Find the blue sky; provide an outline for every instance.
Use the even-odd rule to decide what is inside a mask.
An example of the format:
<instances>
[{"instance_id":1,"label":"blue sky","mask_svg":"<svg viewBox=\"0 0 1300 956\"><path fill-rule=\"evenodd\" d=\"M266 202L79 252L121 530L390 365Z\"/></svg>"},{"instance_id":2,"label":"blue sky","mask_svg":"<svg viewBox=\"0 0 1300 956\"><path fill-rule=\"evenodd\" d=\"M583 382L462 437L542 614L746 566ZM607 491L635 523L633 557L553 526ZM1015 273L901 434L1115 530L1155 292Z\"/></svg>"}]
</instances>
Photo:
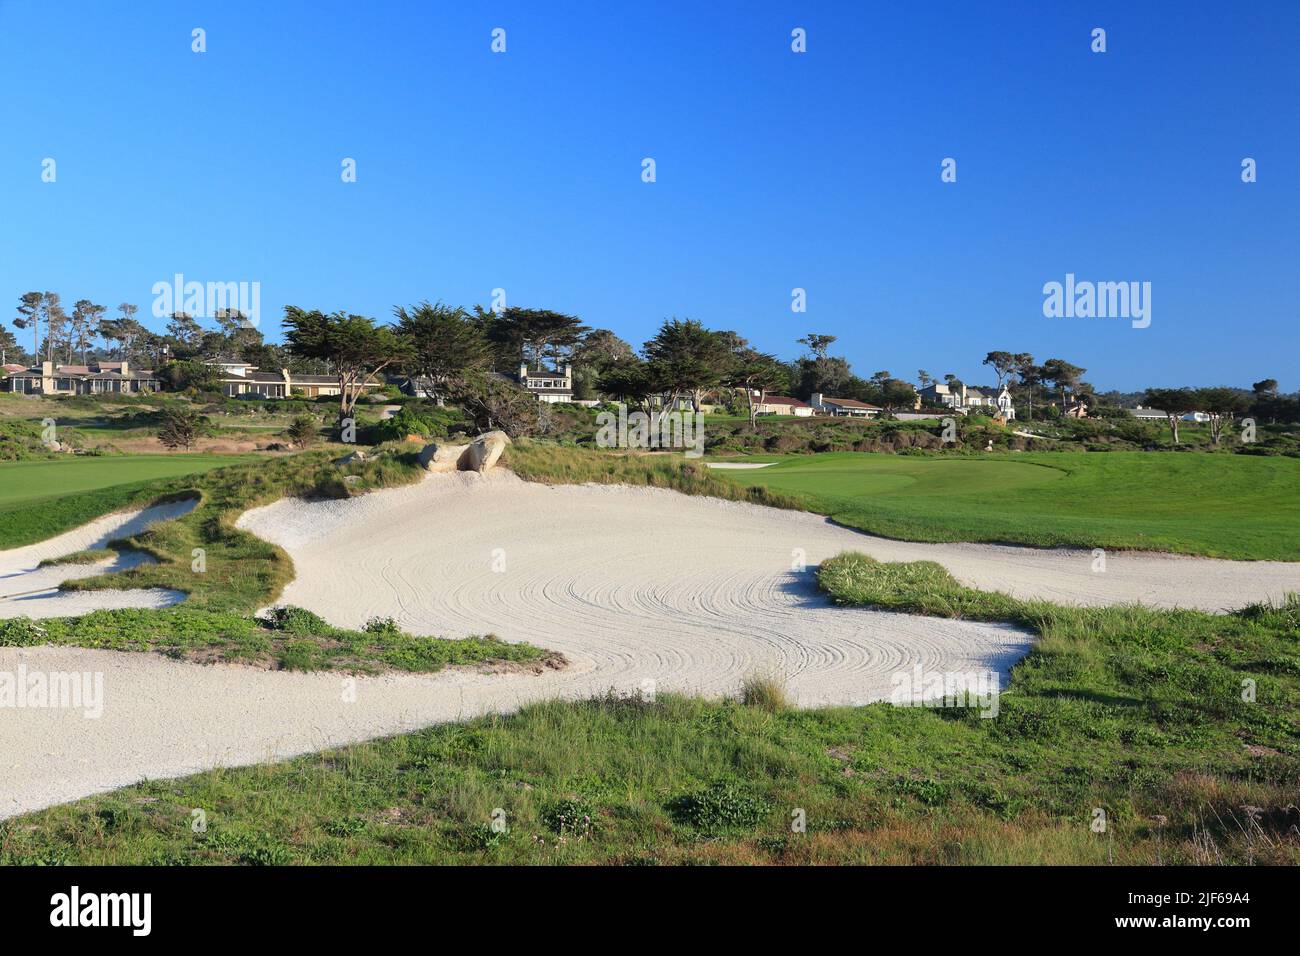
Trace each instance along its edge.
<instances>
[{"instance_id":1,"label":"blue sky","mask_svg":"<svg viewBox=\"0 0 1300 956\"><path fill-rule=\"evenodd\" d=\"M792 358L805 332L832 333L858 373L948 373L982 381L981 357L997 347L1076 361L1099 389L1251 382L1268 375L1299 389L1300 104L1300 4L1090 3L601 3L199 2L61 3L0 1L0 302L9 310L29 288L151 309L153 284L180 272L193 281L260 281L264 331L275 340L283 304L388 316L393 305L427 299L486 304L499 286L510 304L570 311L639 345L668 315L744 333L759 347ZM1124 319L1045 319L1042 286L1070 272L1084 280L1152 282L1152 326L1137 331ZM807 29L808 53L790 52L792 28ZM1090 30L1107 29L1107 53L1090 52ZM1240 162L1257 159L1259 182L1242 184ZM957 159L957 183L940 182L942 158ZM807 289L807 313L790 312L793 287ZM506 29L507 53L490 52L492 28ZM357 183L340 182L343 158L357 160ZM207 53L191 52L192 28L207 30ZM657 183L641 182L642 158L657 160ZM41 182L43 158L57 160L57 183Z\"/></svg>"}]
</instances>

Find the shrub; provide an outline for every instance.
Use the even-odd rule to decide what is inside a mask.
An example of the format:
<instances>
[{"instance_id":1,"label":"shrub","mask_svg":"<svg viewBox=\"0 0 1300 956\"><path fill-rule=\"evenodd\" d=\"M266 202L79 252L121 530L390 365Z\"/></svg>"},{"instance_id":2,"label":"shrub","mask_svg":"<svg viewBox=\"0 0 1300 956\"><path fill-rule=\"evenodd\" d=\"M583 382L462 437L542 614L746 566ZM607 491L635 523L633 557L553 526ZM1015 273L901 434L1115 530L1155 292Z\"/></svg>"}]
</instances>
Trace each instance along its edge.
<instances>
[{"instance_id":1,"label":"shrub","mask_svg":"<svg viewBox=\"0 0 1300 956\"><path fill-rule=\"evenodd\" d=\"M299 415L293 419L285 433L292 443L300 447L307 447L314 443L318 437L318 430L316 421L308 415Z\"/></svg>"},{"instance_id":2,"label":"shrub","mask_svg":"<svg viewBox=\"0 0 1300 956\"><path fill-rule=\"evenodd\" d=\"M335 630L317 615L302 608L287 605L271 608L266 619L267 626L273 629L301 635L318 635L327 634Z\"/></svg>"},{"instance_id":3,"label":"shrub","mask_svg":"<svg viewBox=\"0 0 1300 956\"><path fill-rule=\"evenodd\" d=\"M789 709L791 705L783 682L778 678L770 676L762 676L752 675L743 680L741 691L741 700L744 705L774 713Z\"/></svg>"},{"instance_id":4,"label":"shrub","mask_svg":"<svg viewBox=\"0 0 1300 956\"><path fill-rule=\"evenodd\" d=\"M203 425L203 418L193 410L176 407L168 407L162 411L162 421L158 436L161 443L170 448L183 448L188 449L193 446Z\"/></svg>"},{"instance_id":5,"label":"shrub","mask_svg":"<svg viewBox=\"0 0 1300 956\"><path fill-rule=\"evenodd\" d=\"M718 781L701 791L679 797L670 803L669 810L677 820L709 833L727 830L751 829L758 825L771 809L770 805L759 797L742 790L730 781Z\"/></svg>"},{"instance_id":6,"label":"shrub","mask_svg":"<svg viewBox=\"0 0 1300 956\"><path fill-rule=\"evenodd\" d=\"M364 631L371 634L386 635L395 635L400 633L400 630L394 619L390 617L380 617L376 616L367 620L363 627Z\"/></svg>"},{"instance_id":7,"label":"shrub","mask_svg":"<svg viewBox=\"0 0 1300 956\"><path fill-rule=\"evenodd\" d=\"M595 810L588 801L577 797L569 797L550 804L542 810L541 819L544 825L553 832L560 835L571 834L582 836L590 832L594 824Z\"/></svg>"}]
</instances>

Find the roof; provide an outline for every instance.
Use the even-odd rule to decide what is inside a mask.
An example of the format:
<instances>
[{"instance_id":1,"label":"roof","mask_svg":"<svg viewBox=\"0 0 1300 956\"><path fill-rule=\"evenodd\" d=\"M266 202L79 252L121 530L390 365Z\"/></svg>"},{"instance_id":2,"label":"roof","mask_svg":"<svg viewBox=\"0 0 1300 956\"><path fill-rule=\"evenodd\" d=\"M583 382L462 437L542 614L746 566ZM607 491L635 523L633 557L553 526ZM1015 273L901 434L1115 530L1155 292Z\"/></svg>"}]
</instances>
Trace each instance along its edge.
<instances>
[{"instance_id":1,"label":"roof","mask_svg":"<svg viewBox=\"0 0 1300 956\"><path fill-rule=\"evenodd\" d=\"M852 399L828 397L822 397L823 404L832 404L848 408L858 408L870 410L882 410L880 406L862 402Z\"/></svg>"},{"instance_id":2,"label":"roof","mask_svg":"<svg viewBox=\"0 0 1300 956\"><path fill-rule=\"evenodd\" d=\"M762 404L772 404L787 405L795 407L811 407L807 403L792 397L776 395L769 395L760 402Z\"/></svg>"}]
</instances>

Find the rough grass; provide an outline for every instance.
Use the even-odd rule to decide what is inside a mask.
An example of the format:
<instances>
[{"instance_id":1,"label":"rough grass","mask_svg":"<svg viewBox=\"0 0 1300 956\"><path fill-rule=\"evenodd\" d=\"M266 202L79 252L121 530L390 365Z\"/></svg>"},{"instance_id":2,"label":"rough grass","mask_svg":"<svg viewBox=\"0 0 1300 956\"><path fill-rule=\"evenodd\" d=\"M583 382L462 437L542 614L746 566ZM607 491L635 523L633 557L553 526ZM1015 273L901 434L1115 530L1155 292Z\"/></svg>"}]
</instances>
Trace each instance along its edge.
<instances>
[{"instance_id":1,"label":"rough grass","mask_svg":"<svg viewBox=\"0 0 1300 956\"><path fill-rule=\"evenodd\" d=\"M595 483L658 487L695 495L701 495L804 511L804 507L796 498L762 487L745 487L721 478L702 463L673 453L595 451L521 439L508 448L501 464L526 480L549 484L572 484Z\"/></svg>"},{"instance_id":2,"label":"rough grass","mask_svg":"<svg viewBox=\"0 0 1300 956\"><path fill-rule=\"evenodd\" d=\"M1300 727L1300 600L1221 616L1137 608L1071 609L963 589L933 565L888 565L845 554L822 566L821 584L838 602L1015 622L1035 629L1041 639L1016 669L993 719L973 709L875 706L803 711L663 695L654 700L614 697L530 706L515 715L484 718L264 766L151 782L0 824L0 863L597 863L630 864L719 863L1053 864L1300 863ZM207 833L191 831L194 808L207 811ZM1106 811L1106 832L1093 832L1096 809ZM1245 679L1255 681L1255 700L1242 699Z\"/></svg>"},{"instance_id":3,"label":"rough grass","mask_svg":"<svg viewBox=\"0 0 1300 956\"><path fill-rule=\"evenodd\" d=\"M0 620L0 646L62 645L132 652L159 652L171 657L205 663L218 661L297 671L340 670L358 673L376 673L389 670L435 672L449 666L515 664L554 667L563 665L562 657L526 644L508 644L492 635L450 639L410 635L390 624L359 631L337 628L301 608L286 609L291 613L269 620L228 612L211 611L183 605L163 610L131 609L102 610L76 618L58 618L34 622L24 618Z\"/></svg>"}]
</instances>

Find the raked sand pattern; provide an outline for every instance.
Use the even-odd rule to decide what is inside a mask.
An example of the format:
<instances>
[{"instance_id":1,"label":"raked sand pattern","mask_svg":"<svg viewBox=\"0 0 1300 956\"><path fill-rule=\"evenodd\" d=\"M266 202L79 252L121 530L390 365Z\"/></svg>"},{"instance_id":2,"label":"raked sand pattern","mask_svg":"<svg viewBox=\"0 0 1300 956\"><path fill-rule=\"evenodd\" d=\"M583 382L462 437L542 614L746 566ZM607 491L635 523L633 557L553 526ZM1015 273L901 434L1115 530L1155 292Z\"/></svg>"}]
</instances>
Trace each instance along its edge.
<instances>
[{"instance_id":1,"label":"raked sand pattern","mask_svg":"<svg viewBox=\"0 0 1300 956\"><path fill-rule=\"evenodd\" d=\"M563 652L571 663L560 672L494 674L466 671L356 679L356 700L345 700L343 675L273 673L226 665L201 666L148 655L61 648L0 648L0 670L93 671L104 673L104 715L91 720L72 710L16 710L0 713L0 817L139 781L266 761L557 697L577 698L610 690L731 694L750 673L781 676L800 707L886 700L899 671L1006 671L1030 646L1029 636L1013 627L834 607L814 591L810 568L844 549L858 549L884 560L937 559L968 585L1093 605L1137 601L1218 610L1300 589L1300 566L1126 554L1110 554L1105 574L1093 572L1091 552L974 545L930 545L888 541L841 528L817 516L642 488L529 484L502 471L432 475L419 484L342 501L283 500L243 515L239 526L287 548L297 574L280 601L312 609L339 626L359 626L372 616L392 616L409 632L450 636L489 632Z\"/></svg>"}]
</instances>

